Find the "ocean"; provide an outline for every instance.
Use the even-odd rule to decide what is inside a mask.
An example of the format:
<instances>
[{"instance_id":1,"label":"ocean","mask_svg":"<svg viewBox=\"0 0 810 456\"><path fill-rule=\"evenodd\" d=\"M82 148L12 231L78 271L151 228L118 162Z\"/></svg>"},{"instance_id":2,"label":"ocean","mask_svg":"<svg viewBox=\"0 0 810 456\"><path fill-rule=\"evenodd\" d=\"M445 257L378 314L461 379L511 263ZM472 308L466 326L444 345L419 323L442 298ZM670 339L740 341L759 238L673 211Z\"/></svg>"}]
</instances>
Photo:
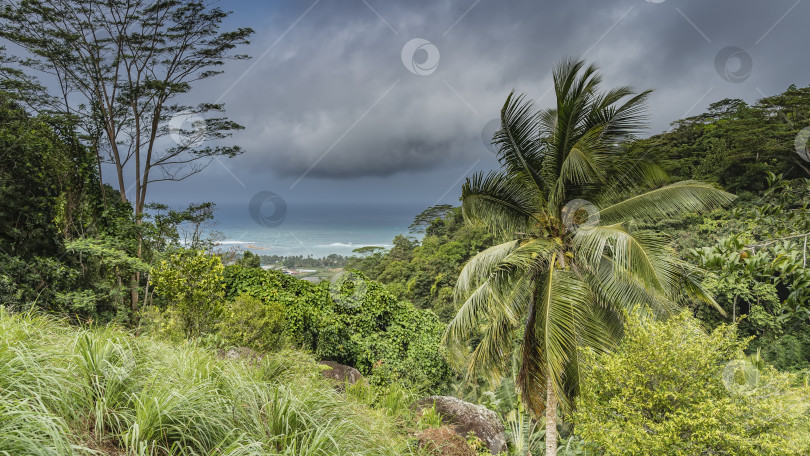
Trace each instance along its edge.
<instances>
[{"instance_id":1,"label":"ocean","mask_svg":"<svg viewBox=\"0 0 810 456\"><path fill-rule=\"evenodd\" d=\"M391 247L393 238L399 234L406 234L414 217L425 209L428 205L406 204L311 203L307 204L295 203L279 209L272 204L262 204L260 216L254 218L248 205L217 205L215 216L216 226L212 228L224 236L220 244L221 249L237 248L259 254L287 256L299 255L319 258L334 254L351 256L354 249L365 246Z\"/></svg>"}]
</instances>

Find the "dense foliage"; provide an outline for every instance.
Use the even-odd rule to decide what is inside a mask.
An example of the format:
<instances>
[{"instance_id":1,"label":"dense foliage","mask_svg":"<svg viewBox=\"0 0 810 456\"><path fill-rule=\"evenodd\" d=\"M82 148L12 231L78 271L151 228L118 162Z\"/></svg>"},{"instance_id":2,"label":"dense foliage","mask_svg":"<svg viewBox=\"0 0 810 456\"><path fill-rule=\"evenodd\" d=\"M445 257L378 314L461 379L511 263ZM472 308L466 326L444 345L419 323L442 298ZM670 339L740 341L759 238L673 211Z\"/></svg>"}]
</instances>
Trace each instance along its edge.
<instances>
[{"instance_id":1,"label":"dense foliage","mask_svg":"<svg viewBox=\"0 0 810 456\"><path fill-rule=\"evenodd\" d=\"M224 267L219 257L206 255L200 251L189 250L174 254L152 269L152 281L155 291L171 302L173 308L183 321L188 337L195 337L211 331L223 312L222 305L225 289L222 277Z\"/></svg>"},{"instance_id":2,"label":"dense foliage","mask_svg":"<svg viewBox=\"0 0 810 456\"><path fill-rule=\"evenodd\" d=\"M135 225L127 218L128 206L105 199L105 189L99 183L93 155L78 142L68 121L55 117L29 115L7 95L0 93L0 221L0 286L3 290L3 303L14 308L24 308L34 303L39 307L51 311L98 319L126 318L126 308L123 304L123 281L132 271L145 271L145 265L131 259Z\"/></svg>"},{"instance_id":3,"label":"dense foliage","mask_svg":"<svg viewBox=\"0 0 810 456\"><path fill-rule=\"evenodd\" d=\"M184 210L172 210L162 204L152 204L142 218L135 217L131 204L121 202L119 193L100 181L95 155L77 139L73 122L62 117L28 114L7 94L0 93L0 251L0 288L2 303L14 309L23 310L33 306L51 312L93 321L131 323L142 301L151 303L148 275L149 268L182 245L197 249L213 247L204 228L213 215L212 203L193 204Z\"/></svg>"},{"instance_id":4,"label":"dense foliage","mask_svg":"<svg viewBox=\"0 0 810 456\"><path fill-rule=\"evenodd\" d=\"M376 282L366 280L360 273L347 280L312 284L277 272L233 265L225 268L224 276L227 300L244 299L245 295L260 299L268 307L283 309L284 319L284 333L289 342L297 347L309 350L319 358L353 366L370 377L375 384L400 380L415 388L438 391L447 385L451 377L449 369L440 352L440 342L444 327L432 312L418 309L409 303L397 299Z\"/></svg>"},{"instance_id":5,"label":"dense foliage","mask_svg":"<svg viewBox=\"0 0 810 456\"><path fill-rule=\"evenodd\" d=\"M810 172L810 167L807 161L796 152L795 140L799 132L810 125L810 87L800 88L792 86L782 94L764 98L751 106L739 99L728 99L712 104L707 112L700 115L676 121L672 130L649 138L631 142L628 147L630 155L653 157L663 165L674 179L699 179L718 183L731 192L738 193L742 191L763 191L766 187L766 173L784 174L786 178L806 177Z\"/></svg>"},{"instance_id":6,"label":"dense foliage","mask_svg":"<svg viewBox=\"0 0 810 456\"><path fill-rule=\"evenodd\" d=\"M286 311L284 305L277 301L264 302L259 299L249 295L240 295L235 299L225 304L220 320L217 324L216 330L223 338L231 343L240 347L247 347L262 353L268 353L280 350L285 346Z\"/></svg>"},{"instance_id":7,"label":"dense foliage","mask_svg":"<svg viewBox=\"0 0 810 456\"><path fill-rule=\"evenodd\" d=\"M808 388L795 386L796 379L756 360L741 358L744 345L737 336L733 326L721 326L707 335L700 323L686 313L665 322L631 320L624 339L614 352L600 355L584 351L588 361L577 411L573 417L577 433L587 440L598 444L606 455L672 454L711 455L721 454L804 455L810 451L810 422L806 413L810 405Z\"/></svg>"}]
</instances>

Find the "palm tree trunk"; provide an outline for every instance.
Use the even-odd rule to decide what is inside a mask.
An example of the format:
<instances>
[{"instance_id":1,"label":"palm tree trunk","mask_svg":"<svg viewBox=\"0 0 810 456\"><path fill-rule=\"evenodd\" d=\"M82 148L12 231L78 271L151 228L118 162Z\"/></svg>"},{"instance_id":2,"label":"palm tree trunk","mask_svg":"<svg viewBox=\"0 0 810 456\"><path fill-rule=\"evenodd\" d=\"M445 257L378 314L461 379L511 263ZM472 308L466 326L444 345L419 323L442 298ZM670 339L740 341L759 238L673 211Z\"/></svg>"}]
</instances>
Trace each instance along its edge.
<instances>
[{"instance_id":1,"label":"palm tree trunk","mask_svg":"<svg viewBox=\"0 0 810 456\"><path fill-rule=\"evenodd\" d=\"M546 447L545 456L557 456L557 444L558 438L556 425L557 419L557 399L550 377L547 381L547 395L545 415L546 420L545 425L545 439Z\"/></svg>"}]
</instances>

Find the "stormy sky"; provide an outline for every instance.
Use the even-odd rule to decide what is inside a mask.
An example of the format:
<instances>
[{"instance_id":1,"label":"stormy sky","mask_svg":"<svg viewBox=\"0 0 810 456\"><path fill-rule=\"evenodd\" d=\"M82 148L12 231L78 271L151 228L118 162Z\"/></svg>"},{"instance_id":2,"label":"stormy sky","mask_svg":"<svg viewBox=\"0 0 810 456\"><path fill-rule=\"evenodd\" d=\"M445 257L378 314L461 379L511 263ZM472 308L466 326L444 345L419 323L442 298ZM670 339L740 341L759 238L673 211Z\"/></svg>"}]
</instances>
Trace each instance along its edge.
<instances>
[{"instance_id":1,"label":"stormy sky","mask_svg":"<svg viewBox=\"0 0 810 456\"><path fill-rule=\"evenodd\" d=\"M230 117L247 128L232 139L245 148L245 155L212 163L206 171L184 182L154 185L150 198L180 205L195 201L214 201L221 205L246 205L257 192L270 191L282 196L289 205L314 201L372 203L384 201L422 204L457 203L463 178L473 172L498 167L494 155L481 140L511 89L526 93L541 108L552 104L551 70L562 57L581 57L600 66L607 87L623 85L656 90L649 101L649 135L666 130L673 120L702 112L710 103L726 98L740 98L750 102L785 90L791 84L810 85L810 27L810 0L639 0L599 1L459 0L447 1L325 0L267 1L231 0L221 5L234 11L228 27L249 26L257 31L246 51L254 59L227 64L225 74L197 86L198 101L225 101Z\"/></svg>"}]
</instances>

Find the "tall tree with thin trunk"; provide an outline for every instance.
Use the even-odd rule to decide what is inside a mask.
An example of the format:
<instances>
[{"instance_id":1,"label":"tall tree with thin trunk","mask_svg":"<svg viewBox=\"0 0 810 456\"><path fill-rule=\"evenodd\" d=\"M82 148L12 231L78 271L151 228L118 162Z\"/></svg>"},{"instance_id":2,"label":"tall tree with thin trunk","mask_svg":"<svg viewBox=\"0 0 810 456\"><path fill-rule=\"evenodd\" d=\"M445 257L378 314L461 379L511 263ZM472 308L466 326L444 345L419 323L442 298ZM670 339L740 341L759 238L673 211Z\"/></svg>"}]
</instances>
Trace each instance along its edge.
<instances>
[{"instance_id":1,"label":"tall tree with thin trunk","mask_svg":"<svg viewBox=\"0 0 810 456\"><path fill-rule=\"evenodd\" d=\"M508 353L517 343L520 352L517 382L524 402L537 415L546 414L546 455L557 454L557 414L572 409L578 390L580 368L578 350L583 347L605 351L621 337L624 312L647 312L653 315L670 314L688 292L716 307L714 300L700 288L697 271L677 257L664 233L635 229L633 221L651 220L721 207L735 197L703 182L687 181L665 185L665 175L649 161L624 156L621 142L644 127L647 92L635 93L628 87L600 91L601 78L595 67L578 60L566 60L553 71L556 107L538 112L521 96L510 94L501 112L501 129L494 135L502 170L473 176L463 185L462 206L466 221L483 224L504 241L478 254L465 265L456 284L456 298L463 303L444 336L451 352L464 360L470 376L486 373L496 377L507 372Z\"/></svg>"},{"instance_id":2,"label":"tall tree with thin trunk","mask_svg":"<svg viewBox=\"0 0 810 456\"><path fill-rule=\"evenodd\" d=\"M17 62L44 75L46 84L55 89L42 99L50 109L73 117L102 162L112 164L121 199L132 203L137 217L142 214L146 204L149 184L160 181L181 180L200 172L213 159L220 156L232 157L242 152L238 146L224 145L220 141L243 127L221 116L225 106L217 101L185 105L178 102L179 96L188 101L194 83L222 73L221 67L227 59L244 59L248 56L231 53L237 46L244 45L253 31L247 28L221 32L222 23L230 13L216 7L209 1L153 0L0 0L0 36L28 51L31 58L17 58Z\"/></svg>"},{"instance_id":3,"label":"tall tree with thin trunk","mask_svg":"<svg viewBox=\"0 0 810 456\"><path fill-rule=\"evenodd\" d=\"M215 158L236 156L241 148L221 142L243 127L221 115L225 106L217 100L184 105L177 98L188 99L194 83L222 73L221 67L226 60L248 58L232 52L236 47L247 44L253 31L247 28L221 32L222 23L230 13L216 7L209 1L159 0L0 0L0 36L28 51L30 57L12 59L22 66L39 71L46 77L45 84L57 89L39 97L41 107L73 119L91 149L97 152L99 173L103 177L103 163L111 164L122 202L133 204L136 222L140 223L146 204L149 185L156 182L182 180L200 172ZM140 276L131 279L131 308L137 310ZM30 83L25 88L37 87ZM141 256L141 245L136 253Z\"/></svg>"}]
</instances>

